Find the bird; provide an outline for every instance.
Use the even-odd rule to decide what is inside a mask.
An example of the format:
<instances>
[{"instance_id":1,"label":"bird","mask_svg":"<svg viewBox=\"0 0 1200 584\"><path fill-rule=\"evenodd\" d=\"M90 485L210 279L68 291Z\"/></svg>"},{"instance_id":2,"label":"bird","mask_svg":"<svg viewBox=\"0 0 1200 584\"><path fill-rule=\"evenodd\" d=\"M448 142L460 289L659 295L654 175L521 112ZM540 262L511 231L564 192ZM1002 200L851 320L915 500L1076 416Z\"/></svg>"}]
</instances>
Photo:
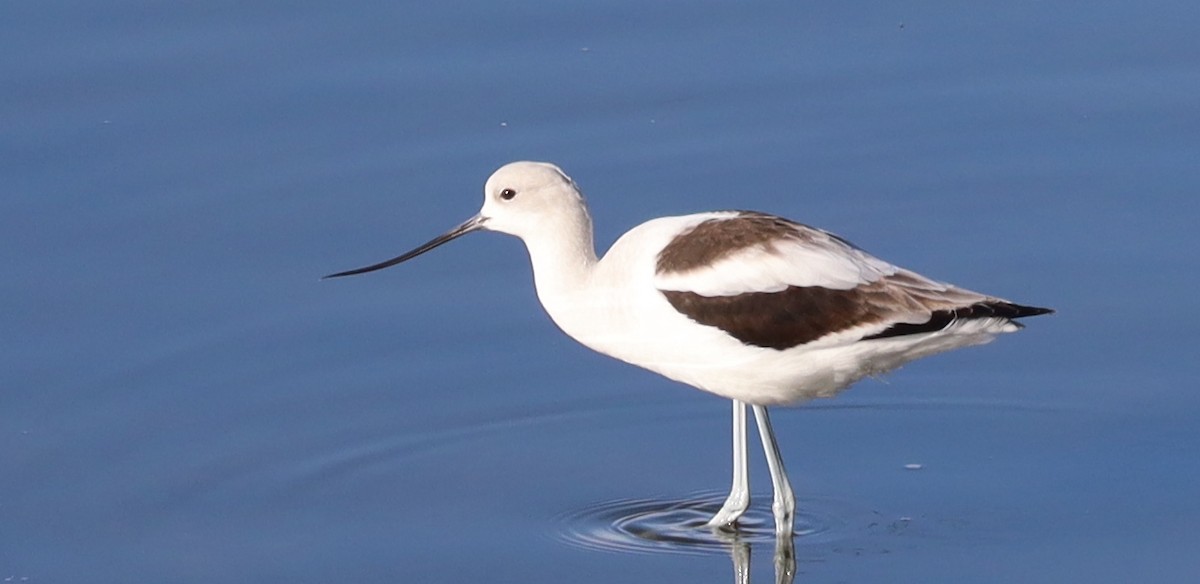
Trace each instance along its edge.
<instances>
[{"instance_id":1,"label":"bird","mask_svg":"<svg viewBox=\"0 0 1200 584\"><path fill-rule=\"evenodd\" d=\"M883 261L835 234L772 214L750 211L717 211L651 219L620 236L602 257L597 256L589 208L577 183L554 163L521 161L504 164L486 180L482 209L465 222L402 255L369 266L330 274L326 279L372 272L405 262L467 234L485 229L521 238L530 257L537 297L556 327L590 349L732 401L733 475L730 493L706 526L734 531L750 504L747 446L747 407L753 411L773 487L772 511L777 537L793 536L796 500L778 446L767 408L833 396L863 378L879 376L915 359L992 340L995 336L1023 328L1015 319L1052 313L1052 309L1019 304L938 281Z\"/></svg>"}]
</instances>

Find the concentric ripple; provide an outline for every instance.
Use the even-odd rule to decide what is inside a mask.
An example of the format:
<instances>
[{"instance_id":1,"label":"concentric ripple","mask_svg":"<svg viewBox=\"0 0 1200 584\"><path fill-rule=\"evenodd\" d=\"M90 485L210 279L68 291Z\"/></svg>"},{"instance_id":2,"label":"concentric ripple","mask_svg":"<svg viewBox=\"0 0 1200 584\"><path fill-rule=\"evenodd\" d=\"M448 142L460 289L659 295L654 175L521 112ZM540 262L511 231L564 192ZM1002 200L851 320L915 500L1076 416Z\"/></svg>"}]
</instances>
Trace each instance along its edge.
<instances>
[{"instance_id":1,"label":"concentric ripple","mask_svg":"<svg viewBox=\"0 0 1200 584\"><path fill-rule=\"evenodd\" d=\"M703 491L682 499L625 499L601 503L562 514L557 519L556 539L571 545L587 549L628 553L667 553L696 555L727 554L732 543L758 544L775 541L774 520L767 505L755 505L739 520L737 532L707 527L706 522L722 507L726 494ZM841 502L817 499L797 500L797 515L795 523L795 544L828 543L852 535L849 526L861 519L873 520L878 514L853 509ZM769 499L760 495L757 500Z\"/></svg>"}]
</instances>

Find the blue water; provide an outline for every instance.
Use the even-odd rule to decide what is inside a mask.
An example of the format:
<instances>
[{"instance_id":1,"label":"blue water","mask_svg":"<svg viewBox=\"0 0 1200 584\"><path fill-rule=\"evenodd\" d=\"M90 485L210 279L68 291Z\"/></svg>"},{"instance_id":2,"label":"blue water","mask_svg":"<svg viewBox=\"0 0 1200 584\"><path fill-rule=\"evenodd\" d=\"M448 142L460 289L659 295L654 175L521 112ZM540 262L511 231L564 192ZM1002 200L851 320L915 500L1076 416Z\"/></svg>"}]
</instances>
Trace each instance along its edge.
<instances>
[{"instance_id":1,"label":"blue water","mask_svg":"<svg viewBox=\"0 0 1200 584\"><path fill-rule=\"evenodd\" d=\"M797 582L1195 582L1200 514L1199 267L1200 161L1200 8L1189 2L831 3L451 2L211 2L200 4L66 1L0 4L0 579L34 582L620 582L726 582L745 559L754 582L774 579L773 544L751 531L740 541L663 541L641 513L688 517L709 513L728 484L728 407L723 401L586 351L559 333L539 309L521 243L496 234L473 235L399 268L349 280L318 282L320 275L392 257L475 213L487 174L510 159L546 159L562 165L588 193L601 245L654 216L726 208L767 210L835 231L888 260L974 289L1060 310L989 346L928 359L832 399L774 413L775 426L800 499ZM766 521L770 482L755 450L751 525Z\"/></svg>"}]
</instances>

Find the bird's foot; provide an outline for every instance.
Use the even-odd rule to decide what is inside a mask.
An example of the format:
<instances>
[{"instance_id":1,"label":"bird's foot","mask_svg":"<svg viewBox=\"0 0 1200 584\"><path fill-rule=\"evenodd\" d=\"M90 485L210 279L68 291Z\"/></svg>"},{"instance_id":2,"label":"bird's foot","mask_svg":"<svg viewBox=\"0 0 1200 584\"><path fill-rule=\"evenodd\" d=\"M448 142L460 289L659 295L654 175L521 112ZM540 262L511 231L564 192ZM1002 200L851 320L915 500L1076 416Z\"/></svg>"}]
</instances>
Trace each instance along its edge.
<instances>
[{"instance_id":1,"label":"bird's foot","mask_svg":"<svg viewBox=\"0 0 1200 584\"><path fill-rule=\"evenodd\" d=\"M731 493L721 508L705 525L711 528L714 528L730 530L735 528L737 520L744 514L749 507L750 501L748 492L742 491L736 491Z\"/></svg>"}]
</instances>

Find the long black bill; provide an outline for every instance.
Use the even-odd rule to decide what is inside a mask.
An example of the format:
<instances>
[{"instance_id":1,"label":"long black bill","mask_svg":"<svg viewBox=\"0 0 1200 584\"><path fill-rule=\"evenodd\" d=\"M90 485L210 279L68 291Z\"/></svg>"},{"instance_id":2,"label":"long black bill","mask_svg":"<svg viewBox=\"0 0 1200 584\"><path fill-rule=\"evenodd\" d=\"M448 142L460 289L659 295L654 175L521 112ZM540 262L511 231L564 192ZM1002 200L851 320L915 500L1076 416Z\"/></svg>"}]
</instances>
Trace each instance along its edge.
<instances>
[{"instance_id":1,"label":"long black bill","mask_svg":"<svg viewBox=\"0 0 1200 584\"><path fill-rule=\"evenodd\" d=\"M394 258L369 266L336 273L325 276L321 279L327 279L366 273L390 267L413 258L442 245L465 234L481 229L487 218L476 216L447 232L412 250Z\"/></svg>"}]
</instances>

